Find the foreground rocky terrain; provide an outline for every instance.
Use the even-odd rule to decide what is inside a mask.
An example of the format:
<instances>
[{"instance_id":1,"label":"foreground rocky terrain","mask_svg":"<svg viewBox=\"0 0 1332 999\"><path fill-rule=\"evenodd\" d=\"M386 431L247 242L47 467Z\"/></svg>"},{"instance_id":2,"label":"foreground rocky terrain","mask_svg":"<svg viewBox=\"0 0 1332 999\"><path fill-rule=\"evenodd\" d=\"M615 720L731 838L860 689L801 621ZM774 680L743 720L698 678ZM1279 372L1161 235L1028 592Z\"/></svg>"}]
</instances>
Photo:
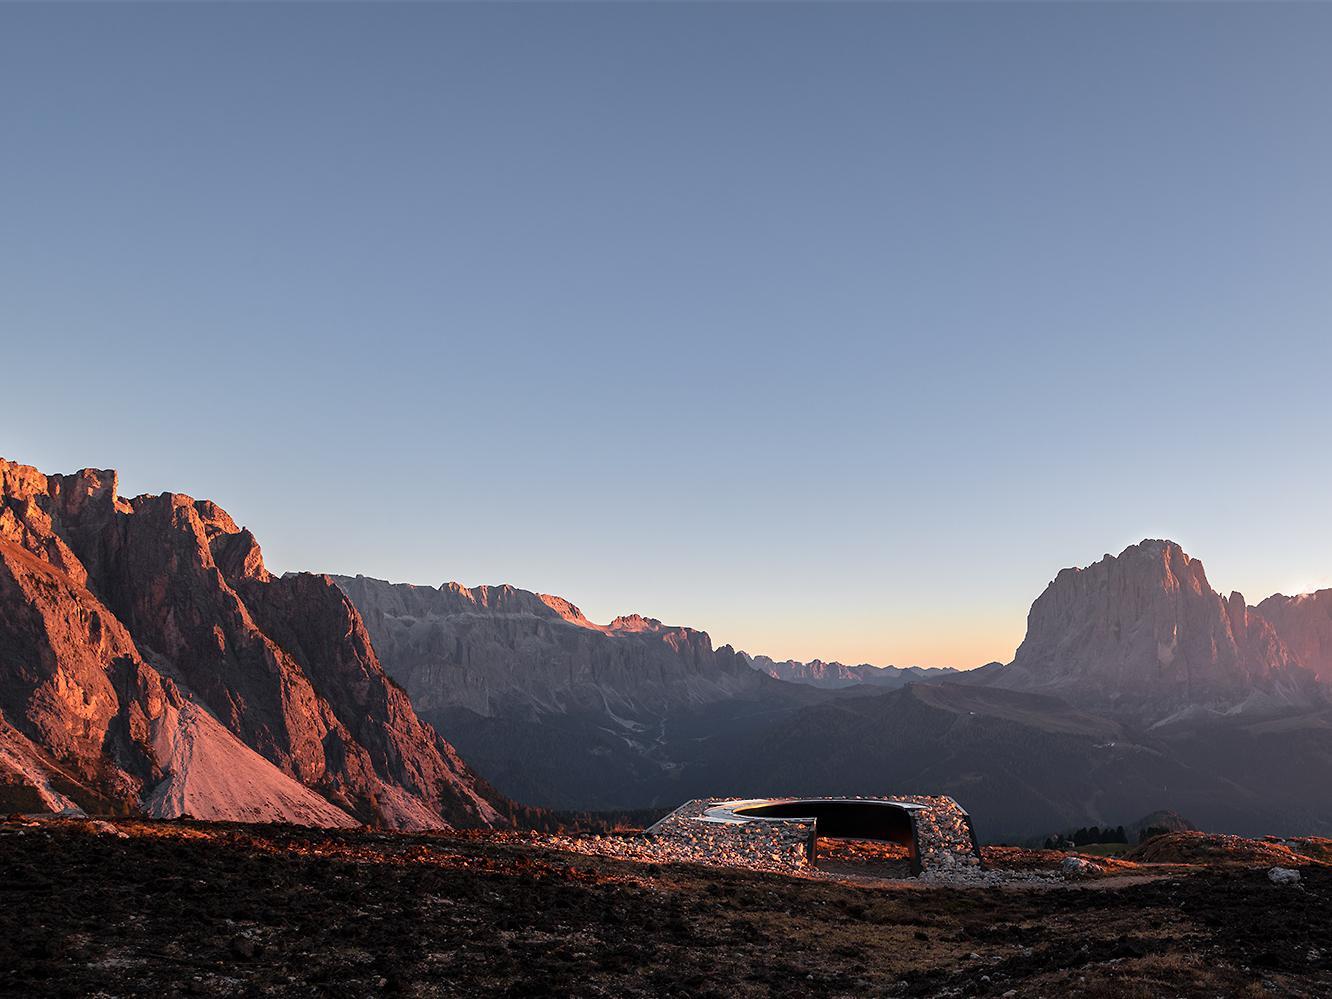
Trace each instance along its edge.
<instances>
[{"instance_id":1,"label":"foreground rocky terrain","mask_svg":"<svg viewBox=\"0 0 1332 999\"><path fill-rule=\"evenodd\" d=\"M679 995L718 996L817 995L1092 997L1153 996L1318 996L1332 992L1332 872L1306 856L1297 886L1275 885L1252 857L1212 857L1204 865L1118 863L1074 880L1047 876L1045 888L920 886L871 867L804 878L698 866L633 863L553 849L544 838L507 833L403 834L180 822L13 820L0 823L0 880L8 903L0 908L0 993L30 996L256 996ZM994 848L985 855L992 868L1050 871L1062 855Z\"/></svg>"}]
</instances>

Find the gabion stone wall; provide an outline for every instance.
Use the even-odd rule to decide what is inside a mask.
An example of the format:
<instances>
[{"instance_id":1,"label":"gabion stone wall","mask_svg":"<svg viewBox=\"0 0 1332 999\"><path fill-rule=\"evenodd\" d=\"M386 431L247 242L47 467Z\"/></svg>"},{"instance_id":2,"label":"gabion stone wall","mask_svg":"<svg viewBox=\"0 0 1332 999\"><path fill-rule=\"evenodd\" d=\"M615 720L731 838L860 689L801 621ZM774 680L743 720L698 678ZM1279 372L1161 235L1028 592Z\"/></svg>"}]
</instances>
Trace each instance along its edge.
<instances>
[{"instance_id":1,"label":"gabion stone wall","mask_svg":"<svg viewBox=\"0 0 1332 999\"><path fill-rule=\"evenodd\" d=\"M931 869L961 867L980 868L981 858L969 814L949 796L929 796L908 795L895 797L889 800L926 806L911 813L914 823L919 865L922 871Z\"/></svg>"},{"instance_id":2,"label":"gabion stone wall","mask_svg":"<svg viewBox=\"0 0 1332 999\"><path fill-rule=\"evenodd\" d=\"M810 867L818 824L810 818L783 818L748 816L733 813L732 808L767 802L814 799L804 796L795 799L783 798L748 799L714 798L690 800L645 831L662 850L663 859L785 868ZM981 859L969 816L950 796L903 795L826 799L831 800L880 801L902 805L912 823L918 872L980 867Z\"/></svg>"},{"instance_id":3,"label":"gabion stone wall","mask_svg":"<svg viewBox=\"0 0 1332 999\"><path fill-rule=\"evenodd\" d=\"M645 831L663 850L663 859L670 861L735 864L768 868L803 868L810 866L815 823L807 820L783 819L779 820L759 819L719 822L707 820L705 813L713 807L740 799L708 798L688 801Z\"/></svg>"}]
</instances>

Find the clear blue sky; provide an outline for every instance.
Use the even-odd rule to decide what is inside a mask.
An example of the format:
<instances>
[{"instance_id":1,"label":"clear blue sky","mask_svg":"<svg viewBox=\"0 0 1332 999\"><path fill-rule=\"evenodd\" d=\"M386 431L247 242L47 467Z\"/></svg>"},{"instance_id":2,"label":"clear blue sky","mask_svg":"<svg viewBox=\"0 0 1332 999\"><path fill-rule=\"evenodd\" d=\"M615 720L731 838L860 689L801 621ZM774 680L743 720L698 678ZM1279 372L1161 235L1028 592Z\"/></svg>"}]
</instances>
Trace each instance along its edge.
<instances>
[{"instance_id":1,"label":"clear blue sky","mask_svg":"<svg viewBox=\"0 0 1332 999\"><path fill-rule=\"evenodd\" d=\"M1332 7L1311 5L244 5L0 6L0 317L4 364L0 453L54 471L117 466L125 493L171 489L216 499L258 534L271 564L423 582L510 583L569 596L596 620L632 610L709 629L715 640L778 656L968 665L1012 655L1031 601L1056 572L1148 536L1173 536L1206 562L1214 584L1257 598L1331 579Z\"/></svg>"}]
</instances>

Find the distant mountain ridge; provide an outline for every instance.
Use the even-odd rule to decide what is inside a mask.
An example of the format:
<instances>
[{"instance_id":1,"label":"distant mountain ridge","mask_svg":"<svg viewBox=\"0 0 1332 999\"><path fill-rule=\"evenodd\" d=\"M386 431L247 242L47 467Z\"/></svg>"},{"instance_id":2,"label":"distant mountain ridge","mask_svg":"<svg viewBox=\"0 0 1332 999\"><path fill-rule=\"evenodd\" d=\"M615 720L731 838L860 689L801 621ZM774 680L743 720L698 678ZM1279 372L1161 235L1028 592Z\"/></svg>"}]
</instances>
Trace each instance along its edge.
<instances>
[{"instance_id":1,"label":"distant mountain ridge","mask_svg":"<svg viewBox=\"0 0 1332 999\"><path fill-rule=\"evenodd\" d=\"M777 679L829 689L836 689L861 685L889 688L896 688L912 682L931 682L959 672L954 668L877 666L869 664L847 665L837 662L826 662L817 659L806 662L795 660L775 661L768 656L750 656L750 666Z\"/></svg>"}]
</instances>

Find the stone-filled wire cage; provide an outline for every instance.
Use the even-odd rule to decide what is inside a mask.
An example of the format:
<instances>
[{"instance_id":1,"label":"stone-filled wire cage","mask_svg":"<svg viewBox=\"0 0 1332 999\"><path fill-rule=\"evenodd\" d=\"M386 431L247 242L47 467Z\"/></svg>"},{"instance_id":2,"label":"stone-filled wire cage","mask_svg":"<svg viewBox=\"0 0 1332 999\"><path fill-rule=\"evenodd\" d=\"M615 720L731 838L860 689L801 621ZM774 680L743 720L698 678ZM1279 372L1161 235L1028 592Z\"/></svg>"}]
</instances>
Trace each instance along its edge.
<instances>
[{"instance_id":1,"label":"stone-filled wire cage","mask_svg":"<svg viewBox=\"0 0 1332 999\"><path fill-rule=\"evenodd\" d=\"M907 846L913 873L960 867L980 868L981 858L970 816L951 797L910 795L887 797L803 797L738 799L712 798L689 801L646 830L647 836L661 838L706 862L784 862L798 866L817 865L817 840L822 837L890 842Z\"/></svg>"}]
</instances>

